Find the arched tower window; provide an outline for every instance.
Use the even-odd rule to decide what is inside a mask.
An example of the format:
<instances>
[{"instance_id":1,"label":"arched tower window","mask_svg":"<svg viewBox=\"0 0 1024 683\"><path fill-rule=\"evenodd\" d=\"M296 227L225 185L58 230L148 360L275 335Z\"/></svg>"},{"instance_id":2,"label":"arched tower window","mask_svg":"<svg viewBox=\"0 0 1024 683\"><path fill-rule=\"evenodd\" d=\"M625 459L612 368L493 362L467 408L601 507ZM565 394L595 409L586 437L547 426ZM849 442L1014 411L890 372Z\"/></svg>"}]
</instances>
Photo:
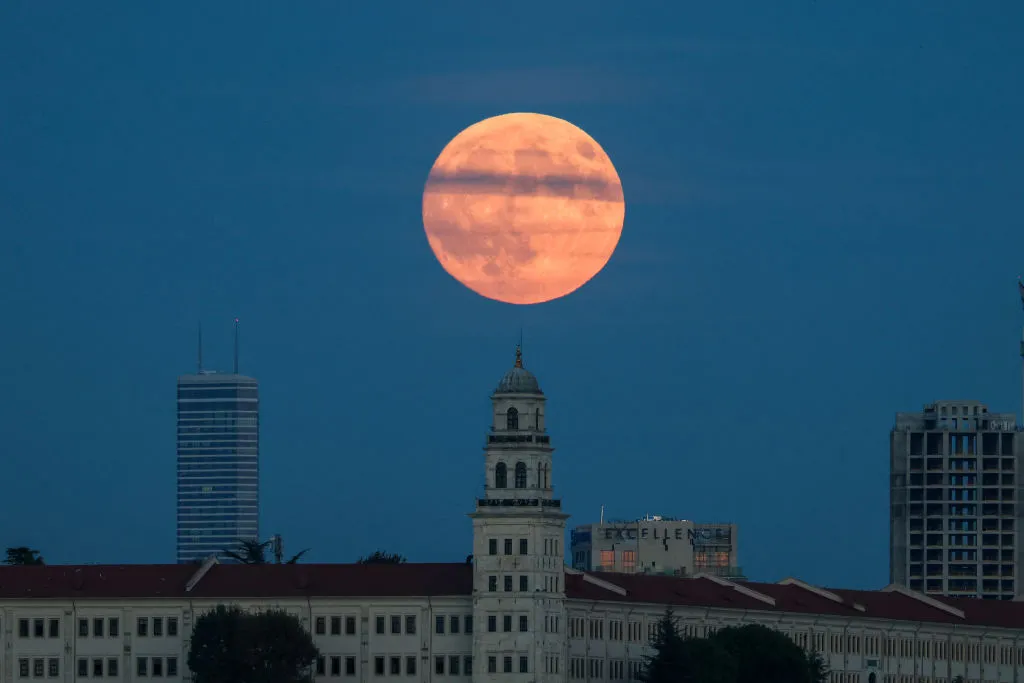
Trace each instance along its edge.
<instances>
[{"instance_id":1,"label":"arched tower window","mask_svg":"<svg viewBox=\"0 0 1024 683\"><path fill-rule=\"evenodd\" d=\"M541 415L540 410L538 407L535 412L535 431L542 431L541 424Z\"/></svg>"},{"instance_id":2,"label":"arched tower window","mask_svg":"<svg viewBox=\"0 0 1024 683\"><path fill-rule=\"evenodd\" d=\"M519 426L518 412L515 407L509 407L507 411L507 417L506 430L518 430Z\"/></svg>"},{"instance_id":3,"label":"arched tower window","mask_svg":"<svg viewBox=\"0 0 1024 683\"><path fill-rule=\"evenodd\" d=\"M499 462L495 468L495 488L502 489L507 488L507 469L504 463Z\"/></svg>"},{"instance_id":4,"label":"arched tower window","mask_svg":"<svg viewBox=\"0 0 1024 683\"><path fill-rule=\"evenodd\" d=\"M527 484L527 470L526 466L522 461L515 464L514 480L515 488L520 489L526 488Z\"/></svg>"}]
</instances>

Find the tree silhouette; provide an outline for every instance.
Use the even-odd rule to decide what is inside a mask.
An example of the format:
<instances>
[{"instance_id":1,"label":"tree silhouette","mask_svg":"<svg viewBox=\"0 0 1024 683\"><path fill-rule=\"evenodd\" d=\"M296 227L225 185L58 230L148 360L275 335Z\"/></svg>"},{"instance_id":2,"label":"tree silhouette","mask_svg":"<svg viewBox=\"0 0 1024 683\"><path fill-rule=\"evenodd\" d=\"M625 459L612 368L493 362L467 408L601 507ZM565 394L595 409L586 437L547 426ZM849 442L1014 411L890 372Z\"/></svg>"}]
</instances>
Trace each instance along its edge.
<instances>
[{"instance_id":1,"label":"tree silhouette","mask_svg":"<svg viewBox=\"0 0 1024 683\"><path fill-rule=\"evenodd\" d=\"M10 547L6 549L6 558L3 562L8 565L45 565L44 559L39 551L28 547Z\"/></svg>"},{"instance_id":2,"label":"tree silhouette","mask_svg":"<svg viewBox=\"0 0 1024 683\"><path fill-rule=\"evenodd\" d=\"M363 564L399 564L406 563L406 558L400 554L394 553L389 553L378 550L367 556L359 558L358 563Z\"/></svg>"},{"instance_id":3,"label":"tree silhouette","mask_svg":"<svg viewBox=\"0 0 1024 683\"><path fill-rule=\"evenodd\" d=\"M188 663L194 683L296 683L310 681L311 667L319 654L310 634L295 617L277 609L253 615L235 607L219 606L198 618L191 636Z\"/></svg>"}]
</instances>

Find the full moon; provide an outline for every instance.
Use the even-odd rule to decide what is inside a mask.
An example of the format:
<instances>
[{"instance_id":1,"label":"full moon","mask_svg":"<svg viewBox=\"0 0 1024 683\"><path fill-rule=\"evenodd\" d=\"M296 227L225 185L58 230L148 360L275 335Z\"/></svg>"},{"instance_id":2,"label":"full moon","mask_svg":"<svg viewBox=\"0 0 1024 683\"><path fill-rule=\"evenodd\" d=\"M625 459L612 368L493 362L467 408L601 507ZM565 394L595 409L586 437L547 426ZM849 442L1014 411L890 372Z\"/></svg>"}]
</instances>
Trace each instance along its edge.
<instances>
[{"instance_id":1,"label":"full moon","mask_svg":"<svg viewBox=\"0 0 1024 683\"><path fill-rule=\"evenodd\" d=\"M422 206L423 221L429 244L442 267L459 282L484 297L512 304L536 304L562 297L580 288L606 266L620 239L625 213L624 196L619 176L604 149L584 131L565 120L534 113L512 113L483 120L462 131L444 148L431 169L425 187Z\"/></svg>"}]
</instances>

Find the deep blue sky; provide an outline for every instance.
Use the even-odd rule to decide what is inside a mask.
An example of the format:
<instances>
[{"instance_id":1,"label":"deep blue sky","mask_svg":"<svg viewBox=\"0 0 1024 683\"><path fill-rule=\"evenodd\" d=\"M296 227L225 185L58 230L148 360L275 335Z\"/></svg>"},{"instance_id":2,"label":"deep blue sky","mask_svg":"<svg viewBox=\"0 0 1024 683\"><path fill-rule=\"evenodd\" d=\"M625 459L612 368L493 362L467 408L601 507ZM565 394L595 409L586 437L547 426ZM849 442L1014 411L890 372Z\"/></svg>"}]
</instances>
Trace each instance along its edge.
<instances>
[{"instance_id":1,"label":"deep blue sky","mask_svg":"<svg viewBox=\"0 0 1024 683\"><path fill-rule=\"evenodd\" d=\"M312 546L309 561L350 561L379 547L422 561L461 561L471 549L470 509L482 483L482 445L489 418L488 394L509 365L522 325L527 359L549 397L549 424L557 450L553 482L576 523L651 513L740 524L741 563L752 578L774 580L790 575L835 586L880 587L888 578L888 433L895 413L941 398L979 398L996 410L1018 410L1020 308L1015 281L1022 266L1024 183L1023 6L1018 2L750 2L353 3L4 3L0 11L0 411L0 545L32 544L52 562L169 562L174 556L175 376L193 370L196 321L205 322L208 365L230 368L231 318L243 321L242 368L262 385L262 531L283 534L287 551ZM525 309L482 299L452 280L433 259L420 220L421 189L433 160L450 138L478 119L511 111L536 111L568 119L596 137L619 168L627 202L625 233L606 270L574 295Z\"/></svg>"}]
</instances>

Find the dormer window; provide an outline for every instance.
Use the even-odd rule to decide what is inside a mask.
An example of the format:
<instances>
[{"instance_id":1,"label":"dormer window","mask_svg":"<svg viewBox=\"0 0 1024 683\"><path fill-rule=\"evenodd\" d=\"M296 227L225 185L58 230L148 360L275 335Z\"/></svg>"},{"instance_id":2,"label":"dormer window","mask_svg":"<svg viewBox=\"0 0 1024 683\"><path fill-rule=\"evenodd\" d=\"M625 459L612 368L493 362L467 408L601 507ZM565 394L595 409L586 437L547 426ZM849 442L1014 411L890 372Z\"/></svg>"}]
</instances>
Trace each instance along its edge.
<instances>
[{"instance_id":1,"label":"dormer window","mask_svg":"<svg viewBox=\"0 0 1024 683\"><path fill-rule=\"evenodd\" d=\"M507 411L506 430L519 430L519 418L517 409L514 407L509 407Z\"/></svg>"},{"instance_id":2,"label":"dormer window","mask_svg":"<svg viewBox=\"0 0 1024 683\"><path fill-rule=\"evenodd\" d=\"M504 463L499 462L495 468L495 488L499 489L503 489L507 488L507 469Z\"/></svg>"}]
</instances>

